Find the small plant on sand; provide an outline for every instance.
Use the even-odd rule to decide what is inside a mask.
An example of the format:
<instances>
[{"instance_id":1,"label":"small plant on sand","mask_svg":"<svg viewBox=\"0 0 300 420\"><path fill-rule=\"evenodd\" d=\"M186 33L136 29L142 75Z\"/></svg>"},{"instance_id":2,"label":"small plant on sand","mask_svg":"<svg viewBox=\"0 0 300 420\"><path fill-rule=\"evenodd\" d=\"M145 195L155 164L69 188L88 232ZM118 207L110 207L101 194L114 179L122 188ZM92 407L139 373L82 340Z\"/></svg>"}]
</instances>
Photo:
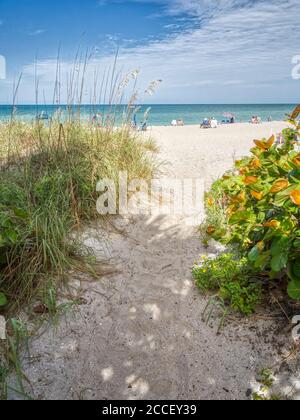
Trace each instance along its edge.
<instances>
[{"instance_id":1,"label":"small plant on sand","mask_svg":"<svg viewBox=\"0 0 300 420\"><path fill-rule=\"evenodd\" d=\"M284 400L285 398L281 395L272 393L272 389L276 381L276 379L272 371L268 369L265 368L260 371L258 376L257 381L259 385L259 389L258 391L253 393L252 398L252 400L257 401L275 401Z\"/></svg>"},{"instance_id":2,"label":"small plant on sand","mask_svg":"<svg viewBox=\"0 0 300 420\"><path fill-rule=\"evenodd\" d=\"M228 254L223 254L214 259L204 257L193 267L193 275L196 281L196 284L202 293L209 292L216 292L218 296L223 302L228 303L233 310L249 315L254 312L261 299L261 285L253 282L252 278L254 274L250 269L246 258L239 258L230 253Z\"/></svg>"},{"instance_id":3,"label":"small plant on sand","mask_svg":"<svg viewBox=\"0 0 300 420\"><path fill-rule=\"evenodd\" d=\"M274 135L269 139L255 140L255 147L251 150L252 156L237 161L233 171L225 174L223 178L216 182L207 196L207 210L208 216L204 229L207 236L221 242L228 247L239 251L248 266L257 273L256 278L268 278L279 286L284 285L291 299L300 300L300 155L297 149L300 124L296 119L300 113L300 105L289 117L290 128L283 131L284 144L280 145L276 144ZM223 288L221 295L226 296L248 296L243 284L240 291L237 286ZM249 291L255 295L257 290L252 283ZM252 311L253 305L244 307L247 313ZM233 306L240 307L239 303Z\"/></svg>"}]
</instances>

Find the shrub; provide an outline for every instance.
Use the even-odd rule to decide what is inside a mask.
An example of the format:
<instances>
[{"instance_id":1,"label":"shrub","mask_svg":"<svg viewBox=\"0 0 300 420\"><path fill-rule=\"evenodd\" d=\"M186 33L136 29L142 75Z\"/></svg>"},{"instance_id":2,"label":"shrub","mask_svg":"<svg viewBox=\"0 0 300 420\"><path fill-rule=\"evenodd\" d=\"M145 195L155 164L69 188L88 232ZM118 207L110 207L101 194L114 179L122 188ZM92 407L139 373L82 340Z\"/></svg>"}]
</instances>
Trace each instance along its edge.
<instances>
[{"instance_id":1,"label":"shrub","mask_svg":"<svg viewBox=\"0 0 300 420\"><path fill-rule=\"evenodd\" d=\"M235 310L245 315L249 315L255 312L256 309L261 300L261 295L262 293L260 284L251 283L247 282L243 283L231 281L226 284L223 284L220 289L220 296L225 302L229 302L230 306Z\"/></svg>"},{"instance_id":2,"label":"shrub","mask_svg":"<svg viewBox=\"0 0 300 420\"><path fill-rule=\"evenodd\" d=\"M231 253L225 253L214 259L203 257L199 263L194 266L193 271L193 275L196 281L196 284L202 293L210 291L216 292L223 301L228 302L231 308L244 314L248 315L254 312L258 303L260 302L262 289L260 283L253 283L252 280L255 274L249 267L248 262L246 258L241 258Z\"/></svg>"},{"instance_id":3,"label":"shrub","mask_svg":"<svg viewBox=\"0 0 300 420\"><path fill-rule=\"evenodd\" d=\"M228 173L214 184L206 200L208 215L204 232L210 237L234 248L238 248L240 253L246 258L253 269L262 273L267 273L272 280L286 280L289 298L300 300L300 163L300 155L297 151L298 139L300 125L296 120L300 112L299 105L288 119L292 127L283 131L284 145L276 145L274 135L269 139L255 140L255 147L251 150L252 155L236 162L234 170Z\"/></svg>"}]
</instances>

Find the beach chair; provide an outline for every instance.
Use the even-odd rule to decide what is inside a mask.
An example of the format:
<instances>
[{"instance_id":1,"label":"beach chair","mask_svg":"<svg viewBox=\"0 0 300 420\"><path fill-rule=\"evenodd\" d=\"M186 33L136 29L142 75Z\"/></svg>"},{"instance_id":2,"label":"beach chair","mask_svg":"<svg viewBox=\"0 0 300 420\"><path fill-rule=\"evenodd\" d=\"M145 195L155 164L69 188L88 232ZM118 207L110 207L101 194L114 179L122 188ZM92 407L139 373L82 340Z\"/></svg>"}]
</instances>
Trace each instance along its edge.
<instances>
[{"instance_id":1,"label":"beach chair","mask_svg":"<svg viewBox=\"0 0 300 420\"><path fill-rule=\"evenodd\" d=\"M206 129L211 128L211 125L209 120L204 120L202 124L201 123L201 128Z\"/></svg>"}]
</instances>

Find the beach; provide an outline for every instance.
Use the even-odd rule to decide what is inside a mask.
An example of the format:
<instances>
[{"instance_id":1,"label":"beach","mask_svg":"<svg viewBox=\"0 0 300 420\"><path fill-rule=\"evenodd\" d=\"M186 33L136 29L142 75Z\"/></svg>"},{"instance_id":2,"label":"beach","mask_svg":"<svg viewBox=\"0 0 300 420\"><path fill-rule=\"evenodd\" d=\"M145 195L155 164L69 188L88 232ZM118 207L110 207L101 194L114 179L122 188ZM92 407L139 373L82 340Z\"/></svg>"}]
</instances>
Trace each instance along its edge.
<instances>
[{"instance_id":1,"label":"beach","mask_svg":"<svg viewBox=\"0 0 300 420\"><path fill-rule=\"evenodd\" d=\"M168 215L152 216L142 215L115 218L105 228L100 224L95 224L86 229L83 235L84 242L94 253L98 261L107 261L112 272L96 281L74 273L72 285L80 291L82 304L72 313L68 312L57 326L48 328L43 335L35 338L30 345L31 358L23 361L25 375L30 381L35 396L41 399L118 399L122 400L225 399L249 399L258 386L255 380L258 371L264 367L281 365L281 354L289 343L285 331L272 320L255 318L241 318L228 322L220 335L216 335L220 320L218 313L214 314L207 324L203 318L203 312L209 300L196 289L191 273L191 268L200 255L216 256L221 248L213 242L208 249L203 247L196 226L191 226L183 216ZM257 126L241 125L224 126L214 130L200 130L199 126L185 127L155 127L144 135L156 139L160 149L161 172L181 178L204 177L208 185L226 170L230 169L235 158L248 154L254 138L266 137L288 126L285 122L276 122Z\"/></svg>"},{"instance_id":2,"label":"beach","mask_svg":"<svg viewBox=\"0 0 300 420\"><path fill-rule=\"evenodd\" d=\"M300 56L296 47L300 43L299 0L197 0L142 0L54 1L10 2L1 0L0 31L3 41L0 50L0 400L96 400L99 415L174 414L201 415L201 406L194 401L211 400L300 400Z\"/></svg>"},{"instance_id":3,"label":"beach","mask_svg":"<svg viewBox=\"0 0 300 420\"><path fill-rule=\"evenodd\" d=\"M279 121L255 125L248 123L241 123L226 125L221 125L216 129L200 129L199 125L186 126L182 127L150 127L148 134L155 139L160 148L160 158L167 163L167 166L172 174L182 178L192 177L204 177L208 186L212 180L217 179L233 166L234 160L249 154L249 150L253 145L253 139L269 138L272 135L278 133L289 125L285 122Z\"/></svg>"}]
</instances>

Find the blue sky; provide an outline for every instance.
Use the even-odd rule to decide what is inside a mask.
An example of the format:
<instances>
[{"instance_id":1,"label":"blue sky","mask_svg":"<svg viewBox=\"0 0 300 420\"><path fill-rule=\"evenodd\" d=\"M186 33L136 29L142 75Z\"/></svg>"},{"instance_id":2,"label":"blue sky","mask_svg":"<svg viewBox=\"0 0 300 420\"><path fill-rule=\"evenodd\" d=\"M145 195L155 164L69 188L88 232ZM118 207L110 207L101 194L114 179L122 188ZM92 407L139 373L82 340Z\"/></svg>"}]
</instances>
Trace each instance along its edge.
<instances>
[{"instance_id":1,"label":"blue sky","mask_svg":"<svg viewBox=\"0 0 300 420\"><path fill-rule=\"evenodd\" d=\"M61 75L62 85L72 70L74 58L80 43L82 52L89 49L90 61L83 96L83 102L89 102L95 71L106 72L113 60L115 52L119 47L118 69L125 74L135 69L139 70L139 87L140 101L151 103L294 103L300 100L300 81L291 79L292 57L300 54L299 0L73 0L53 0L49 2L34 0L0 0L0 55L5 56L7 64L7 80L0 80L0 103L11 103L14 80L22 73L22 80L17 99L19 103L35 103L35 71L38 75L40 95L48 102L52 102L56 67L56 59L58 48L61 43ZM145 91L148 84L157 78L163 81L154 96L147 97ZM62 103L67 99L62 86Z\"/></svg>"}]
</instances>

